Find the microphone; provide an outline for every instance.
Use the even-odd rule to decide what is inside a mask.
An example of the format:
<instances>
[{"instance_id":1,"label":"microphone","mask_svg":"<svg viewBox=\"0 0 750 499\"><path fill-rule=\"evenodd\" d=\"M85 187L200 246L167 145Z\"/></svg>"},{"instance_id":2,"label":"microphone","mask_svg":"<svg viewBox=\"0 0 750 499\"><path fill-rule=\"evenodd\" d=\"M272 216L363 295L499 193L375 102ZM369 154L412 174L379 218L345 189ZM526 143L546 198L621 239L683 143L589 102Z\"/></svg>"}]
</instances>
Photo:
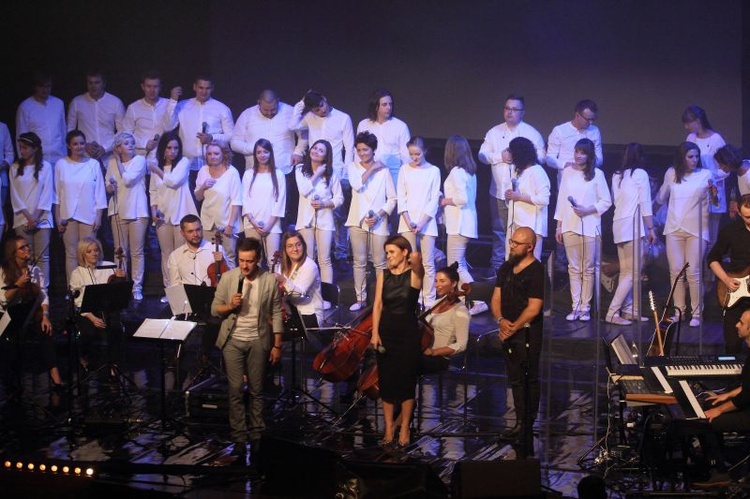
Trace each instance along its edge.
<instances>
[{"instance_id":1,"label":"microphone","mask_svg":"<svg viewBox=\"0 0 750 499\"><path fill-rule=\"evenodd\" d=\"M410 223L410 228L415 229L417 226L417 224L413 222Z\"/></svg>"},{"instance_id":2,"label":"microphone","mask_svg":"<svg viewBox=\"0 0 750 499\"><path fill-rule=\"evenodd\" d=\"M579 206L578 205L576 201L571 194L567 198L568 201L570 202L571 206L575 208Z\"/></svg>"},{"instance_id":3,"label":"microphone","mask_svg":"<svg viewBox=\"0 0 750 499\"><path fill-rule=\"evenodd\" d=\"M242 294L243 289L243 285L245 278L245 276L244 275L240 275L240 277L238 281L237 292L237 294ZM241 308L241 303L237 308L237 309Z\"/></svg>"},{"instance_id":4,"label":"microphone","mask_svg":"<svg viewBox=\"0 0 750 499\"><path fill-rule=\"evenodd\" d=\"M315 193L312 198L314 202L315 201L320 201L320 196L316 193ZM318 209L316 208L315 208L316 210Z\"/></svg>"},{"instance_id":5,"label":"microphone","mask_svg":"<svg viewBox=\"0 0 750 499\"><path fill-rule=\"evenodd\" d=\"M518 187L518 179L514 178L511 179L512 191L516 192Z\"/></svg>"},{"instance_id":6,"label":"microphone","mask_svg":"<svg viewBox=\"0 0 750 499\"><path fill-rule=\"evenodd\" d=\"M207 122L203 122L201 128L202 133L207 133L208 127L208 126Z\"/></svg>"},{"instance_id":7,"label":"microphone","mask_svg":"<svg viewBox=\"0 0 750 499\"><path fill-rule=\"evenodd\" d=\"M154 142L158 142L160 139L160 133L159 135L158 133L154 135L153 140Z\"/></svg>"},{"instance_id":8,"label":"microphone","mask_svg":"<svg viewBox=\"0 0 750 499\"><path fill-rule=\"evenodd\" d=\"M96 269L117 269L117 265L113 264L108 264L110 265L99 265L94 268Z\"/></svg>"},{"instance_id":9,"label":"microphone","mask_svg":"<svg viewBox=\"0 0 750 499\"><path fill-rule=\"evenodd\" d=\"M74 291L70 290L72 291L71 297L74 299L79 297L81 293L81 291L82 290L78 289Z\"/></svg>"},{"instance_id":10,"label":"microphone","mask_svg":"<svg viewBox=\"0 0 750 499\"><path fill-rule=\"evenodd\" d=\"M66 227L68 224L68 219L62 219L60 222L60 224L64 227Z\"/></svg>"},{"instance_id":11,"label":"microphone","mask_svg":"<svg viewBox=\"0 0 750 499\"><path fill-rule=\"evenodd\" d=\"M370 209L367 214L368 218L374 218L375 216L374 210Z\"/></svg>"},{"instance_id":12,"label":"microphone","mask_svg":"<svg viewBox=\"0 0 750 499\"><path fill-rule=\"evenodd\" d=\"M117 181L112 177L110 177L109 182L111 185L115 186L117 185Z\"/></svg>"},{"instance_id":13,"label":"microphone","mask_svg":"<svg viewBox=\"0 0 750 499\"><path fill-rule=\"evenodd\" d=\"M266 224L262 221L258 221L256 224L259 228L263 229L265 225Z\"/></svg>"},{"instance_id":14,"label":"microphone","mask_svg":"<svg viewBox=\"0 0 750 499\"><path fill-rule=\"evenodd\" d=\"M381 355L386 353L386 350L383 345L378 345L377 348L377 352L381 354Z\"/></svg>"}]
</instances>

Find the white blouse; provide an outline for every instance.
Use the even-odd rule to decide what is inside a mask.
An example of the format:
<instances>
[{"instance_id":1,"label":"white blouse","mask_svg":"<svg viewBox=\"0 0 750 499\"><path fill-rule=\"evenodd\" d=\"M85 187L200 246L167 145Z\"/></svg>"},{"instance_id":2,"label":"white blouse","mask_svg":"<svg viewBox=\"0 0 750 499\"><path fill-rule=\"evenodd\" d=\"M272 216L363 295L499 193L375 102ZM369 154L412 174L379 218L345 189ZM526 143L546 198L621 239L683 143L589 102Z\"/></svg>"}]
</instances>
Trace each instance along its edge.
<instances>
[{"instance_id":1,"label":"white blouse","mask_svg":"<svg viewBox=\"0 0 750 499\"><path fill-rule=\"evenodd\" d=\"M334 171L328 184L323 177L319 177L313 185L310 177L306 177L302 172L302 164L295 167L295 176L299 192L298 214L296 224L297 229L316 227L322 230L334 231L335 227L333 208L324 208L317 210L317 217L311 203L316 195L321 202L333 201L334 207L342 206L344 200L340 184L339 175Z\"/></svg>"},{"instance_id":2,"label":"white blouse","mask_svg":"<svg viewBox=\"0 0 750 499\"><path fill-rule=\"evenodd\" d=\"M289 302L295 306L301 315L316 315L319 325L323 324L323 303L319 270L315 262L308 255L305 261L299 266L293 266L292 270L284 285Z\"/></svg>"},{"instance_id":3,"label":"white blouse","mask_svg":"<svg viewBox=\"0 0 750 499\"><path fill-rule=\"evenodd\" d=\"M52 178L52 167L47 161L43 161L41 170L39 171L38 180L34 177L35 165L25 165L21 176L17 175L18 164L14 163L10 168L9 174L10 182L10 195L14 214L13 229L26 225L27 220L22 212L25 208L32 216L37 209L43 210L37 228L52 228L52 218L51 213L54 189Z\"/></svg>"},{"instance_id":4,"label":"white blouse","mask_svg":"<svg viewBox=\"0 0 750 499\"><path fill-rule=\"evenodd\" d=\"M447 346L455 351L454 355L465 350L468 342L469 332L470 315L468 310L463 302L461 301L448 310L441 313L432 313L427 316L426 320L432 327L434 331L434 339L432 348L437 349Z\"/></svg>"},{"instance_id":5,"label":"white blouse","mask_svg":"<svg viewBox=\"0 0 750 499\"><path fill-rule=\"evenodd\" d=\"M665 173L664 181L657 195L657 203L662 204L668 203L667 217L663 233L665 235L682 230L695 237L700 237L705 240L709 241L708 212L709 214L708 181L713 178L710 170L704 168L685 175L680 184L676 183L674 167L670 167Z\"/></svg>"},{"instance_id":6,"label":"white blouse","mask_svg":"<svg viewBox=\"0 0 750 499\"><path fill-rule=\"evenodd\" d=\"M437 237L437 224L435 219L439 205L441 178L439 168L429 163L425 163L418 167L414 167L409 164L403 164L399 172L397 193L398 199L398 213L408 212L409 216L413 223L419 223L425 214L431 218L422 230L422 234ZM400 215L398 233L404 233L410 230L402 216Z\"/></svg>"},{"instance_id":7,"label":"white blouse","mask_svg":"<svg viewBox=\"0 0 750 499\"><path fill-rule=\"evenodd\" d=\"M451 235L459 235L469 238L477 238L477 219L476 200L477 184L476 175L471 175L463 168L454 166L451 170L443 185L445 197L451 199L456 206L448 205L444 207L446 234Z\"/></svg>"},{"instance_id":8,"label":"white blouse","mask_svg":"<svg viewBox=\"0 0 750 499\"><path fill-rule=\"evenodd\" d=\"M106 269L91 269L87 267L79 266L71 272L69 284L73 292L81 291L75 298L75 306L80 308L83 302L86 285L107 284L108 280L116 271L110 268ZM114 262L104 261L99 265L114 265Z\"/></svg>"},{"instance_id":9,"label":"white blouse","mask_svg":"<svg viewBox=\"0 0 750 499\"><path fill-rule=\"evenodd\" d=\"M271 173L267 172L255 174L254 169L247 167L242 179L242 214L244 218L244 229L250 229L254 227L249 220L250 215L257 221L266 222L273 217L278 217L271 227L263 227L263 229L272 233L281 233L281 219L285 215L286 203L286 180L283 172L278 168L275 173L278 188L276 197L274 194L274 188Z\"/></svg>"},{"instance_id":10,"label":"white blouse","mask_svg":"<svg viewBox=\"0 0 750 499\"><path fill-rule=\"evenodd\" d=\"M382 210L390 215L396 205L396 191L391 174L387 168L382 169L369 177L365 183L362 182L362 176L367 170L357 161L348 164L348 176L352 191L352 200L345 225L351 227L358 227L369 232L369 227L364 221L370 210L377 214ZM373 234L389 236L387 216L379 219L372 229Z\"/></svg>"},{"instance_id":11,"label":"white blouse","mask_svg":"<svg viewBox=\"0 0 750 499\"><path fill-rule=\"evenodd\" d=\"M119 215L120 220L132 220L149 216L148 199L146 194L145 177L147 167L145 157L137 155L127 162L122 163L123 169L122 175L119 171L116 159L114 155L109 161L106 177L109 183L112 179L118 183L115 193L110 199L109 204L108 215Z\"/></svg>"},{"instance_id":12,"label":"white blouse","mask_svg":"<svg viewBox=\"0 0 750 499\"><path fill-rule=\"evenodd\" d=\"M596 167L594 178L589 181L584 180L583 172L573 167L563 169L562 178L554 218L561 223L562 233L569 232L589 237L596 237L601 235L601 215L609 209L612 203L610 193L603 172ZM580 206L594 206L597 211L593 214L587 215L581 218L573 210L569 196Z\"/></svg>"},{"instance_id":13,"label":"white blouse","mask_svg":"<svg viewBox=\"0 0 750 499\"><path fill-rule=\"evenodd\" d=\"M536 164L526 168L517 179L517 190L520 194L529 196L533 203L510 201L509 208L508 228L515 227L528 227L541 237L545 237L548 232L548 208L550 196L550 181L546 172L540 165Z\"/></svg>"},{"instance_id":14,"label":"white blouse","mask_svg":"<svg viewBox=\"0 0 750 499\"><path fill-rule=\"evenodd\" d=\"M197 210L189 188L188 180L190 163L188 159L184 157L175 165L164 165L164 178L152 173L150 177L149 191L151 204L164 214L165 223L177 226L185 215L191 214L198 215Z\"/></svg>"},{"instance_id":15,"label":"white blouse","mask_svg":"<svg viewBox=\"0 0 750 499\"><path fill-rule=\"evenodd\" d=\"M56 190L54 203L59 205L61 219L71 219L92 226L96 219L96 211L107 207L106 196L101 168L97 160L89 159L83 162L76 162L67 157L61 159L56 163L54 176Z\"/></svg>"},{"instance_id":16,"label":"white blouse","mask_svg":"<svg viewBox=\"0 0 750 499\"><path fill-rule=\"evenodd\" d=\"M727 213L727 203L725 189L725 178L730 175L719 168L714 156L717 151L726 144L722 136L718 133L714 133L708 137L704 138L699 138L692 133L687 136L686 141L693 142L699 147L702 167L708 169L711 173L717 188L719 201L718 206L709 205L709 213Z\"/></svg>"},{"instance_id":17,"label":"white blouse","mask_svg":"<svg viewBox=\"0 0 750 499\"><path fill-rule=\"evenodd\" d=\"M233 206L242 206L242 190L240 177L238 171L233 165L229 165L225 172L219 177L211 188L204 191L204 198L200 215L201 220L204 230L212 230L216 228L224 228L228 226ZM208 165L203 165L199 171L196 180L196 191L207 179L211 178ZM239 233L239 216L232 228L233 233Z\"/></svg>"},{"instance_id":18,"label":"white blouse","mask_svg":"<svg viewBox=\"0 0 750 499\"><path fill-rule=\"evenodd\" d=\"M643 169L637 168L634 170L628 169L621 173L614 174L612 178L612 196L614 201L615 209L613 220L613 235L615 244L633 241L635 236L633 219L636 213L636 209L640 206L640 215L639 220L641 237L645 237L647 233L643 221L643 217L652 215L652 204L650 184L648 175Z\"/></svg>"}]
</instances>

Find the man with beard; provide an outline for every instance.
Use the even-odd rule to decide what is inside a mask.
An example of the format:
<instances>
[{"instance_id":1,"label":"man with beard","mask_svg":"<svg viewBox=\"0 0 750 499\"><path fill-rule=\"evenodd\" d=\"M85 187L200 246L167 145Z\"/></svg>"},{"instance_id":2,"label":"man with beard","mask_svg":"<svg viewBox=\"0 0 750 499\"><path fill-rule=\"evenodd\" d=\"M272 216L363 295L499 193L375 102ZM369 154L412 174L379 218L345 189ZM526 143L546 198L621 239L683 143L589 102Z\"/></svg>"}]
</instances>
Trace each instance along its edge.
<instances>
[{"instance_id":1,"label":"man with beard","mask_svg":"<svg viewBox=\"0 0 750 499\"><path fill-rule=\"evenodd\" d=\"M509 247L510 253L506 262L498 270L496 283L491 302L491 309L499 328L498 335L503 345L508 381L511 388L516 415L516 425L505 433L504 437L516 440L521 436L527 456L534 452L531 446L532 427L538 411L540 395L539 364L542 345L543 321L544 267L534 256L533 252L536 242L536 234L529 227L520 227L511 236ZM529 393L525 393L525 386L529 387Z\"/></svg>"}]
</instances>

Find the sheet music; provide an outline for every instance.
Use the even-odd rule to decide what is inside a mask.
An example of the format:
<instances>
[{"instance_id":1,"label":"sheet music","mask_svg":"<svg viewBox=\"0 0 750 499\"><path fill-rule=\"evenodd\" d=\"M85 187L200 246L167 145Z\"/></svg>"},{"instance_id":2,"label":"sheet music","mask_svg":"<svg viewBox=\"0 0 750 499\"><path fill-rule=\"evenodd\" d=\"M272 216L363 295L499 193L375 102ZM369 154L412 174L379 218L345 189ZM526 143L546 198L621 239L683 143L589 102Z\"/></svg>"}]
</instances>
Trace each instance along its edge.
<instances>
[{"instance_id":1,"label":"sheet music","mask_svg":"<svg viewBox=\"0 0 750 499\"><path fill-rule=\"evenodd\" d=\"M197 323L189 321L177 321L170 319L150 319L146 318L133 336L135 337L179 341L184 341L192 330L197 326Z\"/></svg>"},{"instance_id":2,"label":"sheet music","mask_svg":"<svg viewBox=\"0 0 750 499\"><path fill-rule=\"evenodd\" d=\"M174 316L185 314L191 314L192 312L184 286L182 284L178 284L165 288L165 293L168 299L172 314Z\"/></svg>"}]
</instances>

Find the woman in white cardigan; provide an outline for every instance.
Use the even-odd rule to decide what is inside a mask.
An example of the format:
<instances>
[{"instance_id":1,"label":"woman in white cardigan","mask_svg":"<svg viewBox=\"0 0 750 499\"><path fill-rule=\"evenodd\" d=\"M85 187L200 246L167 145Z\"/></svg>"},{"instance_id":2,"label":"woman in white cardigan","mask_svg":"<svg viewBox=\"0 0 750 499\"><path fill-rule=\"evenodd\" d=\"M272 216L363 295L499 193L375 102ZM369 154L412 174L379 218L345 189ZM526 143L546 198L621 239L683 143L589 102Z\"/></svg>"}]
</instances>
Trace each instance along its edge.
<instances>
[{"instance_id":1,"label":"woman in white cardigan","mask_svg":"<svg viewBox=\"0 0 750 499\"><path fill-rule=\"evenodd\" d=\"M182 143L177 132L168 132L163 135L159 141L155 155L156 164L149 163L149 168L151 172L149 188L151 208L151 214L161 252L161 265L164 288L171 286L167 262L173 250L185 243L180 231L180 220L188 214L197 215L197 210L190 189L188 180L189 174L189 160L182 155ZM166 303L166 297L162 297L161 302Z\"/></svg>"},{"instance_id":2,"label":"woman in white cardigan","mask_svg":"<svg viewBox=\"0 0 750 499\"><path fill-rule=\"evenodd\" d=\"M600 257L597 253L597 238L601 236L601 216L612 205L610 193L603 172L595 166L596 159L594 143L589 139L580 139L574 147L574 165L563 170L554 219L557 220L556 239L558 243L564 244L567 257L572 304L572 312L565 317L569 321L581 320L585 322L590 320L590 304L593 294L595 269Z\"/></svg>"},{"instance_id":3,"label":"woman in white cardigan","mask_svg":"<svg viewBox=\"0 0 750 499\"><path fill-rule=\"evenodd\" d=\"M348 164L348 176L352 191L352 200L346 224L349 229L353 258L353 271L356 302L349 309L354 313L365 307L367 298L366 281L366 270L368 255L372 255L372 260L377 276L382 272L386 264L384 245L389 236L388 225L388 217L396 206L396 190L389 170L384 164L374 159L378 143L376 136L368 131L358 133L355 139L355 148L360 160Z\"/></svg>"},{"instance_id":4,"label":"woman in white cardigan","mask_svg":"<svg viewBox=\"0 0 750 499\"><path fill-rule=\"evenodd\" d=\"M344 199L338 175L333 171L332 160L332 147L328 141L321 139L314 143L305 157L302 164L295 166L295 176L299 193L299 198L296 228L304 238L311 255L316 253L322 281L329 283L333 283L333 270L331 260L331 248L335 227L333 210L342 204ZM331 306L325 303L326 308Z\"/></svg>"},{"instance_id":5,"label":"woman in white cardigan","mask_svg":"<svg viewBox=\"0 0 750 499\"><path fill-rule=\"evenodd\" d=\"M131 260L131 277L133 281L133 297L137 302L143 299L142 291L145 262L144 257L144 245L148 222L149 212L145 181L147 169L145 157L135 154L135 137L129 133L124 132L114 136L113 156L110 158L106 175L107 181L106 186L107 192L113 194L110 200L108 213L111 221L115 248L121 248L125 256Z\"/></svg>"},{"instance_id":6,"label":"woman in white cardigan","mask_svg":"<svg viewBox=\"0 0 750 499\"><path fill-rule=\"evenodd\" d=\"M254 159L252 168L246 168L242 180L242 195L243 205L242 210L245 236L261 240L269 269L273 258L280 247L281 233L281 219L284 215L286 203L286 182L284 173L276 167L273 147L269 140L262 138L255 142L252 155Z\"/></svg>"},{"instance_id":7,"label":"woman in white cardigan","mask_svg":"<svg viewBox=\"0 0 750 499\"><path fill-rule=\"evenodd\" d=\"M652 204L650 182L647 172L642 168L645 160L643 145L636 143L630 143L625 148L621 167L612 175L612 196L615 208L612 227L614 241L617 246L619 265L619 275L618 284L605 318L606 322L617 325L629 325L632 320L648 320L647 317L638 318L633 315L633 303L632 292L634 279L640 279L642 262L640 256L637 261L641 263L638 268L634 267L634 251L641 255L643 247L641 243L644 239L653 244L656 238L652 213ZM636 223L634 219L638 208L640 217Z\"/></svg>"},{"instance_id":8,"label":"woman in white cardigan","mask_svg":"<svg viewBox=\"0 0 750 499\"><path fill-rule=\"evenodd\" d=\"M20 135L18 139L19 159L12 166L9 173L10 187L10 195L14 215L12 225L17 235L24 237L31 247L32 257L42 271L44 288L49 289L49 250L52 227L52 217L51 213L54 194L54 188L52 180L52 166L43 159L42 141L35 132L27 132Z\"/></svg>"},{"instance_id":9,"label":"woman in white cardigan","mask_svg":"<svg viewBox=\"0 0 750 499\"><path fill-rule=\"evenodd\" d=\"M702 301L701 279L705 244L709 239L709 191L713 178L711 171L701 167L701 152L698 146L691 142L684 142L677 148L674 165L665 172L664 181L657 195L657 203L662 204L669 203L664 231L671 280L674 281L686 262L690 264L686 272L686 276L690 294L692 313L690 326L697 327L701 324ZM686 317L686 298L684 282L679 282L675 289L674 296L674 304L679 313L675 319Z\"/></svg>"},{"instance_id":10,"label":"woman in white cardigan","mask_svg":"<svg viewBox=\"0 0 750 499\"><path fill-rule=\"evenodd\" d=\"M69 155L57 161L55 168L55 196L54 209L58 232L62 235L66 256L66 276L69 276L78 265L77 252L77 242L87 236L94 236L101 225L103 210L107 207L107 203L102 170L98 161L87 157L85 153L86 136L78 130L72 130L65 136Z\"/></svg>"},{"instance_id":11,"label":"woman in white cardigan","mask_svg":"<svg viewBox=\"0 0 750 499\"><path fill-rule=\"evenodd\" d=\"M435 244L438 233L436 219L440 201L441 176L438 168L425 160L427 149L423 137L415 136L407 143L411 161L401 167L398 178L397 192L398 200L398 210L400 217L398 232L408 240L414 250L420 250L423 259L425 272L422 285L422 304L426 307L431 306L435 299Z\"/></svg>"},{"instance_id":12,"label":"woman in white cardigan","mask_svg":"<svg viewBox=\"0 0 750 499\"><path fill-rule=\"evenodd\" d=\"M543 241L548 229L548 208L550 196L550 183L548 175L538 163L536 148L530 140L524 137L516 137L510 141L508 148L514 167L511 183L512 187L505 192L505 198L509 204L507 234L512 234L517 228L528 227L533 230L538 238L533 252L536 259L541 260ZM506 241L506 255L510 255L510 237Z\"/></svg>"}]
</instances>

